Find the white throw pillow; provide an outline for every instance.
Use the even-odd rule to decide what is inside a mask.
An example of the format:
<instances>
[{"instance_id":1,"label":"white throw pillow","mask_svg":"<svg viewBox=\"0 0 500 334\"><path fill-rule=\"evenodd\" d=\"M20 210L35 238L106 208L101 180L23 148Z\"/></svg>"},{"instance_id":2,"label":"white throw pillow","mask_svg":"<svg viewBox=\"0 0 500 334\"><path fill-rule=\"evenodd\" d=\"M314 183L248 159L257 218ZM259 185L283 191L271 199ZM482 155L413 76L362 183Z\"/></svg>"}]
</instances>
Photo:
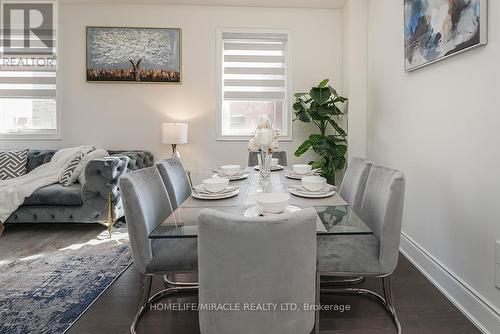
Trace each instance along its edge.
<instances>
[{"instance_id":1,"label":"white throw pillow","mask_svg":"<svg viewBox=\"0 0 500 334\"><path fill-rule=\"evenodd\" d=\"M81 147L73 156L68 162L59 175L59 183L64 186L69 186L73 184L78 179L79 173L75 172L78 166L87 154L94 151L95 147L92 145L86 145Z\"/></svg>"},{"instance_id":2,"label":"white throw pillow","mask_svg":"<svg viewBox=\"0 0 500 334\"><path fill-rule=\"evenodd\" d=\"M83 158L85 154L81 151L77 151L72 157L61 171L59 175L59 183L64 186L66 187L71 185L75 182L71 180L74 173L74 171Z\"/></svg>"},{"instance_id":3,"label":"white throw pillow","mask_svg":"<svg viewBox=\"0 0 500 334\"><path fill-rule=\"evenodd\" d=\"M78 172L77 178L80 184L82 184L82 185L86 182L85 177L85 169L90 161L92 160L104 158L109 156L109 154L106 150L102 149L97 149L93 151L84 156L82 160L77 167L75 171L76 174ZM76 182L76 177L75 180Z\"/></svg>"}]
</instances>

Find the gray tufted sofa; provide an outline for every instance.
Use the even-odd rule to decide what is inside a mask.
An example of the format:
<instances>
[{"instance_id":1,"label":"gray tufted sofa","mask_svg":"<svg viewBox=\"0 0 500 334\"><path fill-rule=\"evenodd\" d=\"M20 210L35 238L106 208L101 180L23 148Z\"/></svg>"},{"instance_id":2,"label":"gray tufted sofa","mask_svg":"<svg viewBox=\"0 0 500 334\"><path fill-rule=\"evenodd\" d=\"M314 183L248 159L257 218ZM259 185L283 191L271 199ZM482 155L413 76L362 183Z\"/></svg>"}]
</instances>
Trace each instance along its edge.
<instances>
[{"instance_id":1,"label":"gray tufted sofa","mask_svg":"<svg viewBox=\"0 0 500 334\"><path fill-rule=\"evenodd\" d=\"M109 151L110 157L90 161L85 170L85 184L76 183L68 187L57 184L50 185L37 190L29 197L25 199L24 204L15 211L5 223L66 222L93 223L106 221L108 210L108 198L111 193L114 218L117 219L123 216L123 209L118 186L119 177L128 171L152 166L154 162L154 157L149 151ZM27 168L28 172L45 163L49 162L56 150L31 150L28 154Z\"/></svg>"}]
</instances>

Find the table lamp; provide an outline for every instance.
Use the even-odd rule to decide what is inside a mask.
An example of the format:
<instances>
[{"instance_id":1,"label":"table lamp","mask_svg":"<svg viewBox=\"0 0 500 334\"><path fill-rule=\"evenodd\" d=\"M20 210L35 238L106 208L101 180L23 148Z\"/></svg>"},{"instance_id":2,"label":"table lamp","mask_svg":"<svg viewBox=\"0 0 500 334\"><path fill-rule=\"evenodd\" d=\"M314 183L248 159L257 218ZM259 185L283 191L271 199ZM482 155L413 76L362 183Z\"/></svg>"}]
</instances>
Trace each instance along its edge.
<instances>
[{"instance_id":1,"label":"table lamp","mask_svg":"<svg viewBox=\"0 0 500 334\"><path fill-rule=\"evenodd\" d=\"M184 144L188 143L188 123L162 123L162 144L168 144L172 145L172 157L175 158L181 159L180 153L177 149L177 144Z\"/></svg>"}]
</instances>

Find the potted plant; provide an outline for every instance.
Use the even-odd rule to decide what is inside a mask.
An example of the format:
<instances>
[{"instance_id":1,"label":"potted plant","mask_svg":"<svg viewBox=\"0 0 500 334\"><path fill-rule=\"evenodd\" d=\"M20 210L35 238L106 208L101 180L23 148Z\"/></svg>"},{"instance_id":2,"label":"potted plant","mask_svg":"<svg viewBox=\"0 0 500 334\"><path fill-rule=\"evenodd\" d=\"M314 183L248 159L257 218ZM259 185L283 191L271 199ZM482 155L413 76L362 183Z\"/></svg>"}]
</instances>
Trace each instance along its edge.
<instances>
[{"instance_id":1,"label":"potted plant","mask_svg":"<svg viewBox=\"0 0 500 334\"><path fill-rule=\"evenodd\" d=\"M295 102L293 106L295 117L294 121L299 121L307 123L314 123L319 129L319 133L311 134L298 148L295 153L295 156L299 157L311 149L319 155L319 160L309 162L314 169L321 169L322 175L327 179L328 183L335 185L335 176L336 172L344 169L346 163L347 145L347 133L339 124L341 118L344 114L338 106L346 102L347 98L340 96L336 91L329 83L329 79L325 79L307 93L295 93Z\"/></svg>"}]
</instances>

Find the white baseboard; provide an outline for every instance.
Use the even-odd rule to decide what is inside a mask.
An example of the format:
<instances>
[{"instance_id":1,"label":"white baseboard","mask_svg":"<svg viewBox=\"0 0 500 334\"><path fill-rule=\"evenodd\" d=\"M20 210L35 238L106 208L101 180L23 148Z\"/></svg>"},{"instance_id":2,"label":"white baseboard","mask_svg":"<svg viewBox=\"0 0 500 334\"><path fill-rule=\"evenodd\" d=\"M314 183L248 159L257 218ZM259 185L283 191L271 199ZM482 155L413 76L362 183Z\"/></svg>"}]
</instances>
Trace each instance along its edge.
<instances>
[{"instance_id":1,"label":"white baseboard","mask_svg":"<svg viewBox=\"0 0 500 334\"><path fill-rule=\"evenodd\" d=\"M485 298L434 257L416 242L403 232L402 235L400 249L404 256L430 281L482 332L486 334L500 333L500 310L493 305Z\"/></svg>"}]
</instances>

